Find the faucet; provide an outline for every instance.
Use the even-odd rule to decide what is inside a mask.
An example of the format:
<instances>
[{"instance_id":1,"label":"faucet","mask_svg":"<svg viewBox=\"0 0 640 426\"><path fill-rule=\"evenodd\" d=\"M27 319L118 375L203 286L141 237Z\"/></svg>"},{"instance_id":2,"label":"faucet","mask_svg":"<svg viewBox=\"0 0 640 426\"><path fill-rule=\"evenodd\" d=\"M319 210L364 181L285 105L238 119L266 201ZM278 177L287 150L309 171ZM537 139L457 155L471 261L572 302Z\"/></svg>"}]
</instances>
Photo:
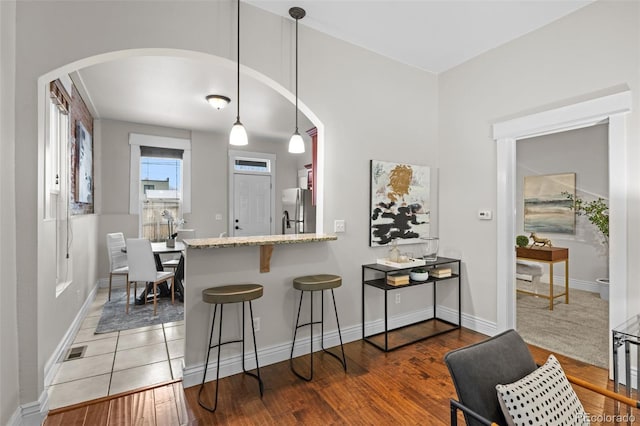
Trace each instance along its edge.
<instances>
[{"instance_id":1,"label":"faucet","mask_svg":"<svg viewBox=\"0 0 640 426\"><path fill-rule=\"evenodd\" d=\"M289 216L287 209L283 211L282 220L282 234L285 234L285 225L286 227L287 228L291 228Z\"/></svg>"}]
</instances>

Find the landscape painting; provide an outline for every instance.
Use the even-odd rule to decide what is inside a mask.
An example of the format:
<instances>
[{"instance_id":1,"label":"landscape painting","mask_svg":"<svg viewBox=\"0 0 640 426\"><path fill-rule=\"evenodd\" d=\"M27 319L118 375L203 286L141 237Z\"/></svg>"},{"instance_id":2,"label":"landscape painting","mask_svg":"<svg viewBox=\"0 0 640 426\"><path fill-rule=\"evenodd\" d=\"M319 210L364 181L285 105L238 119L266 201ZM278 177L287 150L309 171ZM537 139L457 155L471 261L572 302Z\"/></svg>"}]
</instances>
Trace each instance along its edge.
<instances>
[{"instance_id":1,"label":"landscape painting","mask_svg":"<svg viewBox=\"0 0 640 426\"><path fill-rule=\"evenodd\" d=\"M395 240L397 244L410 244L421 243L420 237L428 237L430 230L430 168L426 166L421 166L381 161L371 160L370 169L371 173L370 234L370 246L379 246L386 245Z\"/></svg>"},{"instance_id":2,"label":"landscape painting","mask_svg":"<svg viewBox=\"0 0 640 426\"><path fill-rule=\"evenodd\" d=\"M575 212L572 207L575 196L575 173L528 176L524 177L524 231L529 232L569 234L575 234Z\"/></svg>"}]
</instances>

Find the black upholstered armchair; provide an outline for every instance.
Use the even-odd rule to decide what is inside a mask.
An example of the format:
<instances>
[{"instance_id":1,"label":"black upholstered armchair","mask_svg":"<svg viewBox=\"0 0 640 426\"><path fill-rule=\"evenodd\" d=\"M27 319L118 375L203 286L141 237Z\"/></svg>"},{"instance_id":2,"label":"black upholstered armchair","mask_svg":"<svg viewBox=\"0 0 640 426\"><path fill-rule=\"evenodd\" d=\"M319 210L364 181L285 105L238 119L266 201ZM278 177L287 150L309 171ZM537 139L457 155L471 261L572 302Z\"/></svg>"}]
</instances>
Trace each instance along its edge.
<instances>
[{"instance_id":1,"label":"black upholstered armchair","mask_svg":"<svg viewBox=\"0 0 640 426\"><path fill-rule=\"evenodd\" d=\"M445 354L445 362L450 372L459 400L450 400L452 426L457 424L457 410L463 411L467 425L517 424L521 423L544 424L546 415L558 416L554 424L563 424L562 418L575 423L586 420L586 413L571 386L570 382L628 405L639 408L639 402L581 380L565 375L555 357L551 355L546 363L539 367L535 362L526 344L515 330L509 330L483 341ZM563 401L562 405L558 404L558 414L553 412L556 401Z\"/></svg>"}]
</instances>

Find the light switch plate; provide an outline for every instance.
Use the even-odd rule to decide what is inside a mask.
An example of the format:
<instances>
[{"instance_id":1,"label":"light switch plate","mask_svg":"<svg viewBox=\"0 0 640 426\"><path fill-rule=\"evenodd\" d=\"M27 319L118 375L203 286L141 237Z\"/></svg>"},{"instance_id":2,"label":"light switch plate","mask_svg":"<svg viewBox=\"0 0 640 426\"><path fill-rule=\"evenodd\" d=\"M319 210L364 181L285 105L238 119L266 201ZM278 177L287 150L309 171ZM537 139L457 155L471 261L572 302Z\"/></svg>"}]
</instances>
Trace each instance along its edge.
<instances>
[{"instance_id":1,"label":"light switch plate","mask_svg":"<svg viewBox=\"0 0 640 426\"><path fill-rule=\"evenodd\" d=\"M222 214L218 213L215 216L215 220L222 220Z\"/></svg>"},{"instance_id":2,"label":"light switch plate","mask_svg":"<svg viewBox=\"0 0 640 426\"><path fill-rule=\"evenodd\" d=\"M492 218L492 211L490 210L479 210L478 213L478 218L481 220L491 220Z\"/></svg>"},{"instance_id":3,"label":"light switch plate","mask_svg":"<svg viewBox=\"0 0 640 426\"><path fill-rule=\"evenodd\" d=\"M334 223L334 232L337 233L343 233L346 231L346 227L345 222L344 220L335 220Z\"/></svg>"}]
</instances>

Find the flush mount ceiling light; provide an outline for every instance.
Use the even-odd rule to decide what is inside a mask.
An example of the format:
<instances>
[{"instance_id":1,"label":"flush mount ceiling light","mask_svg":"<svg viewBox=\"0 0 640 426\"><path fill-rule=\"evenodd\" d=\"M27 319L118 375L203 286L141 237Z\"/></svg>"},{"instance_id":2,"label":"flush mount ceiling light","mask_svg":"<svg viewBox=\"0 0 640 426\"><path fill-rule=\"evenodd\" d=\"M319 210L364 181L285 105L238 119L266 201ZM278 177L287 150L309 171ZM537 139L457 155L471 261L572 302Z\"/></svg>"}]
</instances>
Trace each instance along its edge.
<instances>
[{"instance_id":1,"label":"flush mount ceiling light","mask_svg":"<svg viewBox=\"0 0 640 426\"><path fill-rule=\"evenodd\" d=\"M236 121L233 126L230 133L229 142L232 145L240 146L248 144L248 137L245 129L240 120L240 0L238 0L237 5L237 81L237 116Z\"/></svg>"},{"instance_id":2,"label":"flush mount ceiling light","mask_svg":"<svg viewBox=\"0 0 640 426\"><path fill-rule=\"evenodd\" d=\"M289 9L290 16L296 20L295 30L295 48L296 52L295 69L295 131L291 137L289 143L288 151L291 153L304 153L305 149L304 142L298 130L298 84L298 21L303 18L306 14L305 10L299 7L293 7Z\"/></svg>"},{"instance_id":3,"label":"flush mount ceiling light","mask_svg":"<svg viewBox=\"0 0 640 426\"><path fill-rule=\"evenodd\" d=\"M227 97L222 95L207 95L206 99L210 105L214 108L218 110L225 108L230 102L230 98Z\"/></svg>"}]
</instances>

